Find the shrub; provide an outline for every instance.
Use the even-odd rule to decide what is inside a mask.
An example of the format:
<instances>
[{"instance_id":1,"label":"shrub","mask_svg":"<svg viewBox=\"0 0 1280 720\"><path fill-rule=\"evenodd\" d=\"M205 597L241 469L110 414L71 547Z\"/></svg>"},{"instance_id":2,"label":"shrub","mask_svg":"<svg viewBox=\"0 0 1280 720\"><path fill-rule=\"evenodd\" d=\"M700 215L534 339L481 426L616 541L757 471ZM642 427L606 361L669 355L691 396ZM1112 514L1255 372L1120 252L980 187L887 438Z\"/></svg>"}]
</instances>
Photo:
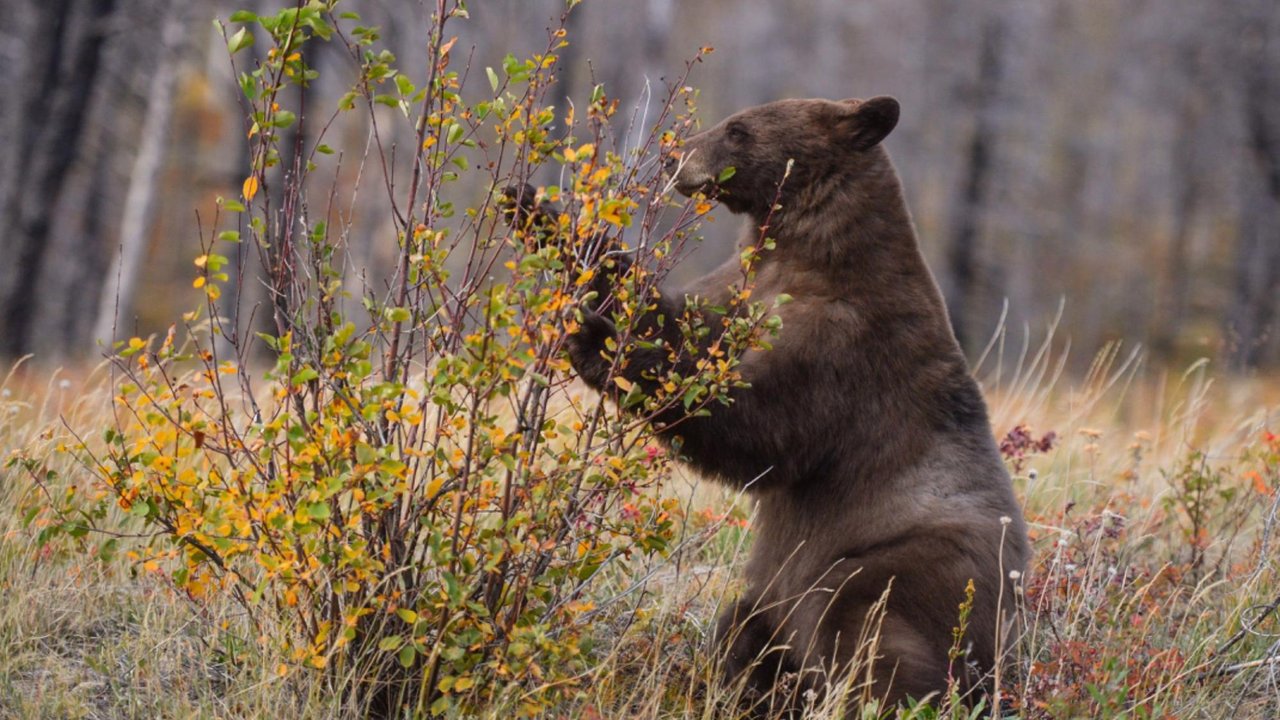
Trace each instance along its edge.
<instances>
[{"instance_id":1,"label":"shrub","mask_svg":"<svg viewBox=\"0 0 1280 720\"><path fill-rule=\"evenodd\" d=\"M618 379L627 411L575 396L563 345L580 305L597 295L590 280L626 251L636 260L617 282L618 363L625 363L628 349L650 343L631 322L651 300L709 203L672 204L655 156L675 148L689 128L694 93L682 80L669 89L652 128L617 128L617 103L599 86L581 109L546 104L566 32L551 30L545 52L479 72L457 67L453 26L467 18L465 3L440 1L431 22L430 68L412 79L379 44L379 33L330 2L303 2L274 14L235 13L225 33L233 58L256 39L269 44L264 61L240 73L252 168L237 198L220 200L222 230L204 240L194 281L206 300L163 338L132 338L113 355L115 419L71 447L96 480L94 492L37 497L26 519L43 527L41 541L96 532L146 538L94 544L101 553L124 551L143 572L164 573L197 607L213 594L229 594L247 611L245 625L226 627L223 644L235 653L259 646L284 652L280 674L308 671L344 694L353 705L385 716L404 706L434 714L496 702L533 715L581 685L590 668L582 627L601 610L587 589L607 574L670 548L681 508L659 492L670 461L646 431L645 417L673 408L700 414L740 382L735 367L743 350L763 346L776 321L746 299L755 253L744 251L742 301L720 312L727 329L692 375L656 377L652 397ZM384 289L354 292L343 269L353 201L319 180L331 128L361 112L368 117L374 142L361 162L384 176L397 265ZM257 352L220 302L224 287L244 281L227 270L251 248L262 257L274 331L258 335L271 360L265 371L244 360ZM306 61L311 45L339 42L359 72L322 129L315 108L301 104L319 73ZM542 167L561 181L532 191L563 208L548 224L510 229L502 211L503 187L521 188ZM391 108L413 142L407 185L396 185L392 138L379 105ZM477 92L477 76L488 81L481 102L462 98ZM712 330L686 322L689 339ZM315 137L288 132L305 122ZM671 352L697 353L693 342ZM33 473L40 463L17 457Z\"/></svg>"}]
</instances>

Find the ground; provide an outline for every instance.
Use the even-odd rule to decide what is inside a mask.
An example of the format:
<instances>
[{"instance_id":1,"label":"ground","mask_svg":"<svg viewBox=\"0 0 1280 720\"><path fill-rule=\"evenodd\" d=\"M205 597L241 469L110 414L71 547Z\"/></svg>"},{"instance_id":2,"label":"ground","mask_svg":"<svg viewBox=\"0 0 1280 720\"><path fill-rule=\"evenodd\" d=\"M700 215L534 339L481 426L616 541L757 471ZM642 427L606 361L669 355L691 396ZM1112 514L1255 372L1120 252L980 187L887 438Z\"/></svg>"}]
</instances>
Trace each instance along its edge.
<instances>
[{"instance_id":1,"label":"ground","mask_svg":"<svg viewBox=\"0 0 1280 720\"><path fill-rule=\"evenodd\" d=\"M1026 580L1027 634L1000 685L1020 717L1265 718L1280 714L1280 620L1265 609L1280 598L1275 531L1280 462L1280 385L1274 379L1217 377L1208 363L1177 371L1157 371L1112 350L1101 354L1091 373L1075 380L1059 375L1053 353L1031 354L1020 364L985 362L977 372L992 405L992 417L1032 529L1036 558ZM233 603L216 597L197 603L179 595L164 575L117 552L104 559L63 544L41 547L37 523L25 523L32 493L87 488L87 471L65 460L42 491L12 465L0 469L0 718L225 718L279 716L323 718L337 715L341 700L307 673L285 672L269 651L221 644L218 629L244 621ZM663 490L682 502L686 541L667 558L595 586L598 610L586 631L595 670L573 700L547 717L727 718L703 644L718 607L732 593L750 535L749 503L696 478L676 477ZM110 406L102 372L57 372L29 367L7 377L0 392L0 462L17 451L52 450L75 430L99 426ZM939 717L932 709L899 712L902 717ZM491 708L489 717L509 717L509 708ZM960 717L959 710L943 709L940 717Z\"/></svg>"}]
</instances>

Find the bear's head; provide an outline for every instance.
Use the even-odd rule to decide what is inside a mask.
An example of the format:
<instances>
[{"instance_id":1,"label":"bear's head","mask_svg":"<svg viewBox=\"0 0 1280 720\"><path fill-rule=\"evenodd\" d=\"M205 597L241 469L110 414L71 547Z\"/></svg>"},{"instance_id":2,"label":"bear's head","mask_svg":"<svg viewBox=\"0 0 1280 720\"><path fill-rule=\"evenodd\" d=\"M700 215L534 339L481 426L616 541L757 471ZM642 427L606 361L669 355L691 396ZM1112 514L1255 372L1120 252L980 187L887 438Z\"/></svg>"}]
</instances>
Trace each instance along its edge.
<instances>
[{"instance_id":1,"label":"bear's head","mask_svg":"<svg viewBox=\"0 0 1280 720\"><path fill-rule=\"evenodd\" d=\"M899 116L899 104L894 98L882 96L864 100L791 99L778 101L743 110L711 128L687 139L679 152L667 161L667 167L674 177L676 189L687 196L701 191L719 199L730 211L764 218L775 204L827 180L856 173L885 157L877 146L896 126Z\"/></svg>"}]
</instances>

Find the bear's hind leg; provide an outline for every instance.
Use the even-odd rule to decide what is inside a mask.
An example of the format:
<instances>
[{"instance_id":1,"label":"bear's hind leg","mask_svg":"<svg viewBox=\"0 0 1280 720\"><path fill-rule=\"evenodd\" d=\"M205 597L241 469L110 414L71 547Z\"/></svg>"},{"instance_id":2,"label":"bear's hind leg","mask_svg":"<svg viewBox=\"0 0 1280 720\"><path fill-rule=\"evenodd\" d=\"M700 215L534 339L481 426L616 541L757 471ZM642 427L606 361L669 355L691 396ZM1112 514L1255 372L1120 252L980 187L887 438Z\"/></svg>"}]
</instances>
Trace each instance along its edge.
<instances>
[{"instance_id":1,"label":"bear's hind leg","mask_svg":"<svg viewBox=\"0 0 1280 720\"><path fill-rule=\"evenodd\" d=\"M946 655L937 650L936 645L915 624L898 614L890 612L881 625L877 656L873 666L872 697L881 699L884 707L889 707L910 697L919 701L930 695L935 703L939 700L939 694L946 691L948 670Z\"/></svg>"},{"instance_id":2,"label":"bear's hind leg","mask_svg":"<svg viewBox=\"0 0 1280 720\"><path fill-rule=\"evenodd\" d=\"M742 704L753 708L756 712L771 715L770 708L777 704L773 698L775 686L786 672L793 670L785 649L781 645L785 639L778 637L777 629L772 625L754 598L744 597L736 602L719 617L713 641L722 659L722 679L726 686L743 683Z\"/></svg>"},{"instance_id":3,"label":"bear's hind leg","mask_svg":"<svg viewBox=\"0 0 1280 720\"><path fill-rule=\"evenodd\" d=\"M927 631L903 615L891 610L877 623L875 606L862 603L840 604L828 610L825 621L820 624L807 652L796 698L798 705L819 705L833 692L844 695L846 706L855 706L865 700L878 699L880 709L887 709L909 697L920 701L929 695L935 703L947 685L947 657Z\"/></svg>"}]
</instances>

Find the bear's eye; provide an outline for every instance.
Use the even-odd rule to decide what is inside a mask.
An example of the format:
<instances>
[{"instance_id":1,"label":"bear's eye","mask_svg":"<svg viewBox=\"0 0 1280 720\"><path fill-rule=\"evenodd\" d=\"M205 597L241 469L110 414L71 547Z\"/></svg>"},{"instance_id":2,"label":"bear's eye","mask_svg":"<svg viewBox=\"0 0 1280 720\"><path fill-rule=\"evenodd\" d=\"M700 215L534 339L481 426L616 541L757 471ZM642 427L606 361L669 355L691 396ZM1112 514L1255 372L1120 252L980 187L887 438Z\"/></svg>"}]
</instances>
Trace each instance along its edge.
<instances>
[{"instance_id":1,"label":"bear's eye","mask_svg":"<svg viewBox=\"0 0 1280 720\"><path fill-rule=\"evenodd\" d=\"M726 134L731 140L739 142L749 140L751 136L747 129L741 123L733 122L726 129Z\"/></svg>"}]
</instances>

